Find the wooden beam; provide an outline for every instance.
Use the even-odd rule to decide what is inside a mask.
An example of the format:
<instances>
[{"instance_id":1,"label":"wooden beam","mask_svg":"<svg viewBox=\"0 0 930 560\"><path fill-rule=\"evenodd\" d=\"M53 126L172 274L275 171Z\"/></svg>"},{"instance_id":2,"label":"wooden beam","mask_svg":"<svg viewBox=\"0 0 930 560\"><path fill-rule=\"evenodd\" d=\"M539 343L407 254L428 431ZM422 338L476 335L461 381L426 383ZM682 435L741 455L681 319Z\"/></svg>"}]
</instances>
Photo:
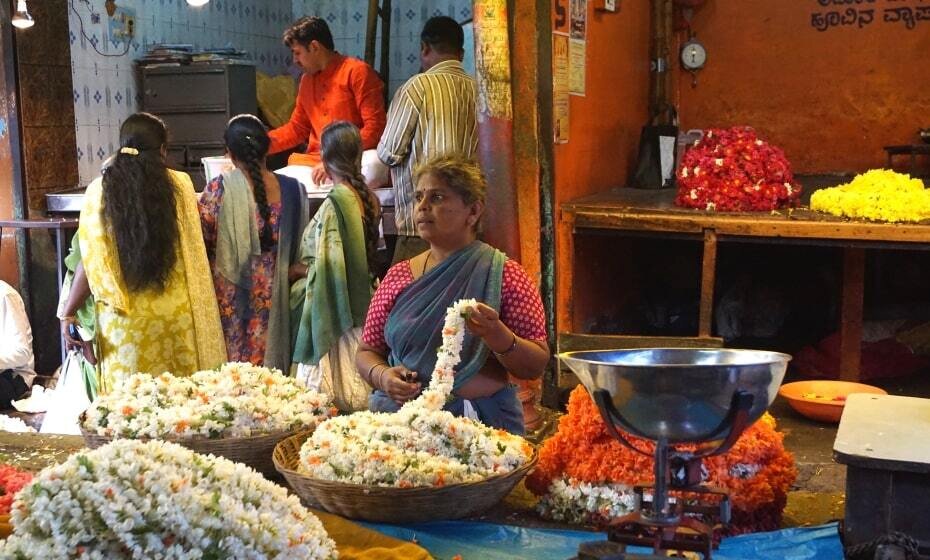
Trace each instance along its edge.
<instances>
[{"instance_id":1,"label":"wooden beam","mask_svg":"<svg viewBox=\"0 0 930 560\"><path fill-rule=\"evenodd\" d=\"M717 253L717 235L714 229L705 229L704 234L701 289L699 319L699 337L711 337L713 324L713 312Z\"/></svg>"},{"instance_id":2,"label":"wooden beam","mask_svg":"<svg viewBox=\"0 0 930 560\"><path fill-rule=\"evenodd\" d=\"M861 372L861 346L863 326L865 249L860 248L844 248L842 299L840 334L840 379L848 381L859 381Z\"/></svg>"}]
</instances>

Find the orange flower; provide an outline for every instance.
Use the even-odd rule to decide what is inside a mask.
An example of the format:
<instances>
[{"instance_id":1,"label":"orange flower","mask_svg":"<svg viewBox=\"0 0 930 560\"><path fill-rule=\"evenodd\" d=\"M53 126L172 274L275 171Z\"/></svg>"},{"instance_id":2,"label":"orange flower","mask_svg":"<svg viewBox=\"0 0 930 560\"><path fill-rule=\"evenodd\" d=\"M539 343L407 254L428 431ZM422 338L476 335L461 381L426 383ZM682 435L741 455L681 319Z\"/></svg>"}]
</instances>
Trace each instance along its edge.
<instances>
[{"instance_id":1,"label":"orange flower","mask_svg":"<svg viewBox=\"0 0 930 560\"><path fill-rule=\"evenodd\" d=\"M560 419L557 433L545 441L540 451L537 467L526 480L527 487L537 495L545 494L553 480L564 477L597 484L611 482L630 484L650 483L653 479L653 457L634 452L609 436L597 406L580 385L570 396L567 414ZM774 418L766 414L743 433L728 453L707 458L703 462L708 474L706 484L728 490L733 508L733 531L740 532L750 526L758 530L778 529L787 494L797 475L793 456L784 449L782 434L776 431ZM628 440L642 450L651 453L655 447L652 442L627 434ZM760 467L753 475L740 478L738 471L730 471L737 465ZM685 451L695 446L677 446ZM753 515L763 511L765 515Z\"/></svg>"}]
</instances>

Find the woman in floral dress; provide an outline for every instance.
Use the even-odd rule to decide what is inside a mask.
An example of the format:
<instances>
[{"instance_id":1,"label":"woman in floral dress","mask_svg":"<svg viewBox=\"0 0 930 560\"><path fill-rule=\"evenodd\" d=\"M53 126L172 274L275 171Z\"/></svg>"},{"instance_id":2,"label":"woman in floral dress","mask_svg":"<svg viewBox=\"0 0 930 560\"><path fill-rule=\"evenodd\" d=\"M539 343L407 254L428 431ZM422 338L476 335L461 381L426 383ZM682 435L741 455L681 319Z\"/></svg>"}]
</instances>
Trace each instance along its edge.
<instances>
[{"instance_id":1,"label":"woman in floral dress","mask_svg":"<svg viewBox=\"0 0 930 560\"><path fill-rule=\"evenodd\" d=\"M69 327L77 324L76 312L92 294L97 316L97 346L100 371L100 392L107 393L117 381L135 372L188 374L222 364L225 352L216 302L201 295L211 289L193 186L188 175L167 169L164 161L167 133L164 123L152 114L138 113L129 117L120 127L120 149L102 175L87 187L78 232L82 262L77 265L70 294L62 313L62 330L69 347L80 348L83 342L70 338Z\"/></svg>"},{"instance_id":2,"label":"woman in floral dress","mask_svg":"<svg viewBox=\"0 0 930 560\"><path fill-rule=\"evenodd\" d=\"M268 171L265 161L270 143L266 128L256 116L240 114L229 121L224 138L228 155L235 167L208 183L202 195L199 204L204 239L212 272L229 361L248 362L289 371L292 355L288 304L289 288L287 274L290 264L296 260L300 233L307 223L308 202L299 183L294 179Z\"/></svg>"}]
</instances>

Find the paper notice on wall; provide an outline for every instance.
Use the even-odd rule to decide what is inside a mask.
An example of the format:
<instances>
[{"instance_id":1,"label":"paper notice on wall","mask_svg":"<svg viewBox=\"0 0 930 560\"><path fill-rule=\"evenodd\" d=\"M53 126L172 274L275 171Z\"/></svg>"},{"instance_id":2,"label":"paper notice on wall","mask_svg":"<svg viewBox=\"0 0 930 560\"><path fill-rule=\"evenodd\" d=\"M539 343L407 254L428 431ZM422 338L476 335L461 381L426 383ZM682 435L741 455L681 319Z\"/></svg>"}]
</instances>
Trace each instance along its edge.
<instances>
[{"instance_id":1,"label":"paper notice on wall","mask_svg":"<svg viewBox=\"0 0 930 560\"><path fill-rule=\"evenodd\" d=\"M569 41L569 91L570 95L585 96L586 67L586 41L572 38Z\"/></svg>"},{"instance_id":2,"label":"paper notice on wall","mask_svg":"<svg viewBox=\"0 0 930 560\"><path fill-rule=\"evenodd\" d=\"M553 112L554 142L558 144L567 143L569 139L570 108L569 97L569 37L567 33L553 33Z\"/></svg>"}]
</instances>

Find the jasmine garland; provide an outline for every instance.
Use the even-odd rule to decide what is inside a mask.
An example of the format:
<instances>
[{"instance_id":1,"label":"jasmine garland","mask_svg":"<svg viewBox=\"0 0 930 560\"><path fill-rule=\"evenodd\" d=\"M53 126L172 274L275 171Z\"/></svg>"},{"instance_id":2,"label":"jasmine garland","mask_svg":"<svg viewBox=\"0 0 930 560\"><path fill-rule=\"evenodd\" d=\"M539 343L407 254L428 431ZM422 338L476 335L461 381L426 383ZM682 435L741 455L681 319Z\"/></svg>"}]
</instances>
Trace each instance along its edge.
<instances>
[{"instance_id":1,"label":"jasmine garland","mask_svg":"<svg viewBox=\"0 0 930 560\"><path fill-rule=\"evenodd\" d=\"M14 533L0 545L0 559L78 558L83 560L146 559L332 559L337 557L334 542L329 538L318 519L301 506L298 499L246 466L209 455L198 455L176 444L158 441L117 440L96 450L71 455L64 463L43 470L18 494L13 506Z\"/></svg>"}]
</instances>

